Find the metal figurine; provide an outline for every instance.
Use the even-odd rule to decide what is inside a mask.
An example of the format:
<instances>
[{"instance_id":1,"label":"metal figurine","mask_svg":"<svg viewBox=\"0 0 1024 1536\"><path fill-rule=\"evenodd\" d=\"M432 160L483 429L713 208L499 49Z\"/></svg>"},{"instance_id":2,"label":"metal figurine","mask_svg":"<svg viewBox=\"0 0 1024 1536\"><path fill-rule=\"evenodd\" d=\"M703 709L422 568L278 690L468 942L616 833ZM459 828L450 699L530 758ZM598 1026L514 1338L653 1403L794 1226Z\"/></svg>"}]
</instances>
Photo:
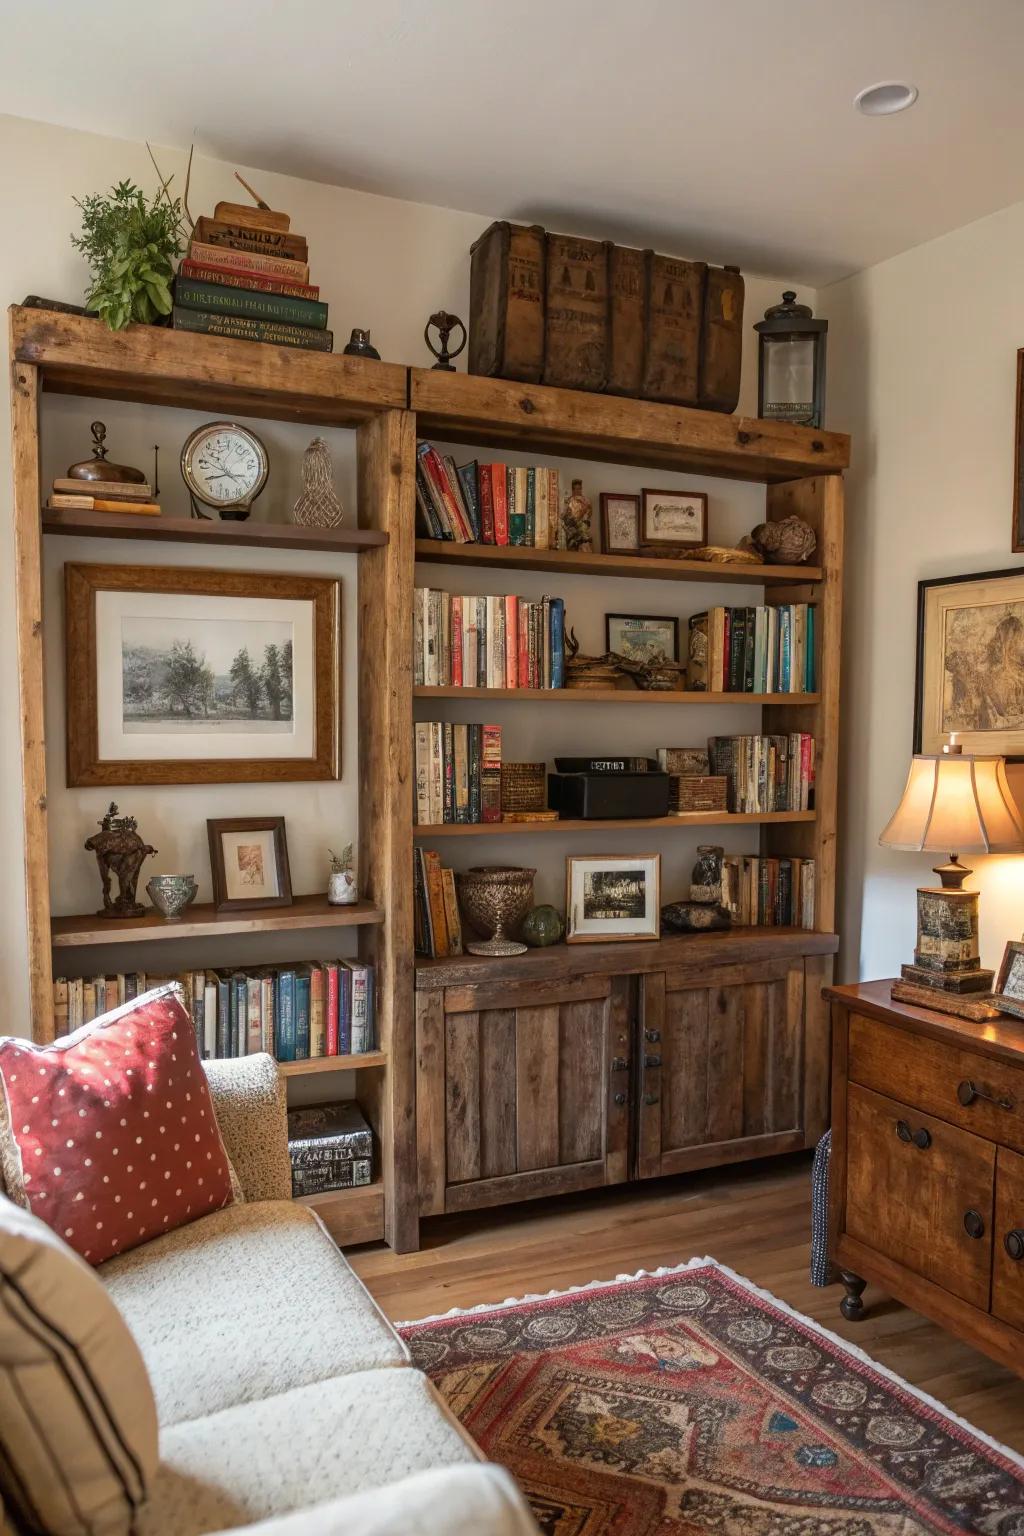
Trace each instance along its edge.
<instances>
[{"instance_id":1,"label":"metal figurine","mask_svg":"<svg viewBox=\"0 0 1024 1536\"><path fill-rule=\"evenodd\" d=\"M103 907L98 916L115 919L142 917L147 909L136 900L136 890L140 869L145 859L159 851L144 842L138 833L136 819L129 816L119 817L117 803L111 802L108 811L99 824L101 831L87 839L84 845L86 850L95 853L102 883ZM117 876L120 893L115 901L111 896L111 876Z\"/></svg>"},{"instance_id":2,"label":"metal figurine","mask_svg":"<svg viewBox=\"0 0 1024 1536\"><path fill-rule=\"evenodd\" d=\"M452 359L458 356L466 346L467 338L466 327L458 316L441 310L431 316L424 330L424 338L429 351L438 359L433 366L434 370L455 371ZM462 330L462 339L452 352L448 347L449 335L457 328ZM440 349L434 347L428 335L432 326L439 332Z\"/></svg>"},{"instance_id":3,"label":"metal figurine","mask_svg":"<svg viewBox=\"0 0 1024 1536\"><path fill-rule=\"evenodd\" d=\"M343 350L343 355L358 356L374 360L381 360L379 351L370 343L370 333L369 329L353 328L351 334L349 342Z\"/></svg>"},{"instance_id":4,"label":"metal figurine","mask_svg":"<svg viewBox=\"0 0 1024 1536\"><path fill-rule=\"evenodd\" d=\"M105 444L106 428L102 421L97 420L90 424L93 441L93 458L69 466L67 477L87 481L103 481L137 484L145 482L145 474L136 468L111 462L107 458L107 449Z\"/></svg>"}]
</instances>

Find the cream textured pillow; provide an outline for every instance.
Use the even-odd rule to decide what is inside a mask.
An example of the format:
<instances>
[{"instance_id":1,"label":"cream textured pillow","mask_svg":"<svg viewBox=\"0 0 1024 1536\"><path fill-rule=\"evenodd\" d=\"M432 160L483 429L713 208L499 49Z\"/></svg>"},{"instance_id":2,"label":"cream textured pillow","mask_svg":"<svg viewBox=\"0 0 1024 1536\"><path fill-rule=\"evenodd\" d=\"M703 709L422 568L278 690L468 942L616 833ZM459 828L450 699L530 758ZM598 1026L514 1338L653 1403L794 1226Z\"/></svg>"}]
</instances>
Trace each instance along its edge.
<instances>
[{"instance_id":1,"label":"cream textured pillow","mask_svg":"<svg viewBox=\"0 0 1024 1536\"><path fill-rule=\"evenodd\" d=\"M0 1195L0 1495L20 1529L59 1536L128 1536L158 1466L158 1427L154 1397L143 1359L127 1326L96 1273L38 1218Z\"/></svg>"}]
</instances>

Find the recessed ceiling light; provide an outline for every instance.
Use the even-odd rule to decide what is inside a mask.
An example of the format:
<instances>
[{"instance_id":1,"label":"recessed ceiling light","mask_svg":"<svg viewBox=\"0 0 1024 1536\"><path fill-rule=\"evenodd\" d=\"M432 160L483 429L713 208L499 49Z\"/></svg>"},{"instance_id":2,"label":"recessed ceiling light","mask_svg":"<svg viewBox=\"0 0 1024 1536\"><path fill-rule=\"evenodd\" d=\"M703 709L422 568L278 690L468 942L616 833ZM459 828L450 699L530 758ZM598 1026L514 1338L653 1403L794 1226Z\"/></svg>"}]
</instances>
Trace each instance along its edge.
<instances>
[{"instance_id":1,"label":"recessed ceiling light","mask_svg":"<svg viewBox=\"0 0 1024 1536\"><path fill-rule=\"evenodd\" d=\"M917 87L903 82L889 81L877 83L862 90L854 97L854 104L861 113L870 116L881 116L894 114L907 109L915 103L919 95Z\"/></svg>"}]
</instances>

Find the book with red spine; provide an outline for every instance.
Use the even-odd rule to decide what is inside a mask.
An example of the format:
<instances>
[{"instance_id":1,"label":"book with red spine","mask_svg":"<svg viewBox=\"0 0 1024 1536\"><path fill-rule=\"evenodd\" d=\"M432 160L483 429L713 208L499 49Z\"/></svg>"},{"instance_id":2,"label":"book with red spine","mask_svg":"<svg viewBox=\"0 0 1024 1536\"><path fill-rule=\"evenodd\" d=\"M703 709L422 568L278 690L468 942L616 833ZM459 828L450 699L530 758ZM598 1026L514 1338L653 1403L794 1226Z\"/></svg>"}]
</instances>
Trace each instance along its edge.
<instances>
[{"instance_id":1,"label":"book with red spine","mask_svg":"<svg viewBox=\"0 0 1024 1536\"><path fill-rule=\"evenodd\" d=\"M326 979L326 1055L336 1057L339 1053L339 991L338 962L334 960L323 962Z\"/></svg>"},{"instance_id":2,"label":"book with red spine","mask_svg":"<svg viewBox=\"0 0 1024 1536\"><path fill-rule=\"evenodd\" d=\"M502 464L491 464L495 542L497 546L508 546L509 536L506 465Z\"/></svg>"},{"instance_id":3,"label":"book with red spine","mask_svg":"<svg viewBox=\"0 0 1024 1536\"><path fill-rule=\"evenodd\" d=\"M495 545L495 530L492 464L479 464L479 487L481 534L481 543Z\"/></svg>"},{"instance_id":4,"label":"book with red spine","mask_svg":"<svg viewBox=\"0 0 1024 1536\"><path fill-rule=\"evenodd\" d=\"M451 638L451 685L461 687L464 681L463 652L463 598L455 594L452 599Z\"/></svg>"},{"instance_id":5,"label":"book with red spine","mask_svg":"<svg viewBox=\"0 0 1024 1536\"><path fill-rule=\"evenodd\" d=\"M805 733L801 736L801 767L800 771L801 789L801 804L800 809L805 810L810 809L813 798L815 777L814 746L813 737Z\"/></svg>"},{"instance_id":6,"label":"book with red spine","mask_svg":"<svg viewBox=\"0 0 1024 1536\"><path fill-rule=\"evenodd\" d=\"M513 595L506 595L504 599L505 615L505 654L504 687L515 689L518 685L518 639L520 606L518 598Z\"/></svg>"},{"instance_id":7,"label":"book with red spine","mask_svg":"<svg viewBox=\"0 0 1024 1536\"><path fill-rule=\"evenodd\" d=\"M200 261L187 257L180 262L178 270L179 275L196 280L241 288L276 295L319 300L320 286L290 281L283 277L271 276L252 269L241 267L230 267L217 263Z\"/></svg>"},{"instance_id":8,"label":"book with red spine","mask_svg":"<svg viewBox=\"0 0 1024 1536\"><path fill-rule=\"evenodd\" d=\"M528 656L529 646L528 637L529 615L529 604L525 601L519 605L518 616L518 629L517 686L524 688L529 687L529 677Z\"/></svg>"},{"instance_id":9,"label":"book with red spine","mask_svg":"<svg viewBox=\"0 0 1024 1536\"><path fill-rule=\"evenodd\" d=\"M482 728L481 767L481 821L485 823L496 823L502 820L500 790L501 754L501 726L484 724Z\"/></svg>"},{"instance_id":10,"label":"book with red spine","mask_svg":"<svg viewBox=\"0 0 1024 1536\"><path fill-rule=\"evenodd\" d=\"M468 524L460 502L454 493L443 460L431 444L424 458L433 482L441 494L448 517L459 541L465 543L474 542L473 530Z\"/></svg>"},{"instance_id":11,"label":"book with red spine","mask_svg":"<svg viewBox=\"0 0 1024 1536\"><path fill-rule=\"evenodd\" d=\"M269 252L245 252L223 245L206 243L195 238L190 242L187 259L203 265L215 265L231 270L277 278L292 283L307 284L309 277L308 262L302 262Z\"/></svg>"}]
</instances>

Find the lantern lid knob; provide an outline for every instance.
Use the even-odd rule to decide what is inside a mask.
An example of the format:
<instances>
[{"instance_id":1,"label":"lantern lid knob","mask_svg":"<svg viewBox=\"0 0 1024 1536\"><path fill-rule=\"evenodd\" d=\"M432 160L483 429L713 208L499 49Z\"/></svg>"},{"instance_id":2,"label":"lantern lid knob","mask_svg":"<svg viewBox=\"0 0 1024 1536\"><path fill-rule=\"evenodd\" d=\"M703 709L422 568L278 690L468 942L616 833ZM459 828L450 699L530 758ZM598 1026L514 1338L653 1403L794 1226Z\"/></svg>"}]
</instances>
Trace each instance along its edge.
<instances>
[{"instance_id":1,"label":"lantern lid knob","mask_svg":"<svg viewBox=\"0 0 1024 1536\"><path fill-rule=\"evenodd\" d=\"M813 312L810 306L796 302L796 292L792 290L787 290L783 292L781 304L770 306L765 312L765 319L769 320L782 318L791 319L813 319Z\"/></svg>"}]
</instances>

